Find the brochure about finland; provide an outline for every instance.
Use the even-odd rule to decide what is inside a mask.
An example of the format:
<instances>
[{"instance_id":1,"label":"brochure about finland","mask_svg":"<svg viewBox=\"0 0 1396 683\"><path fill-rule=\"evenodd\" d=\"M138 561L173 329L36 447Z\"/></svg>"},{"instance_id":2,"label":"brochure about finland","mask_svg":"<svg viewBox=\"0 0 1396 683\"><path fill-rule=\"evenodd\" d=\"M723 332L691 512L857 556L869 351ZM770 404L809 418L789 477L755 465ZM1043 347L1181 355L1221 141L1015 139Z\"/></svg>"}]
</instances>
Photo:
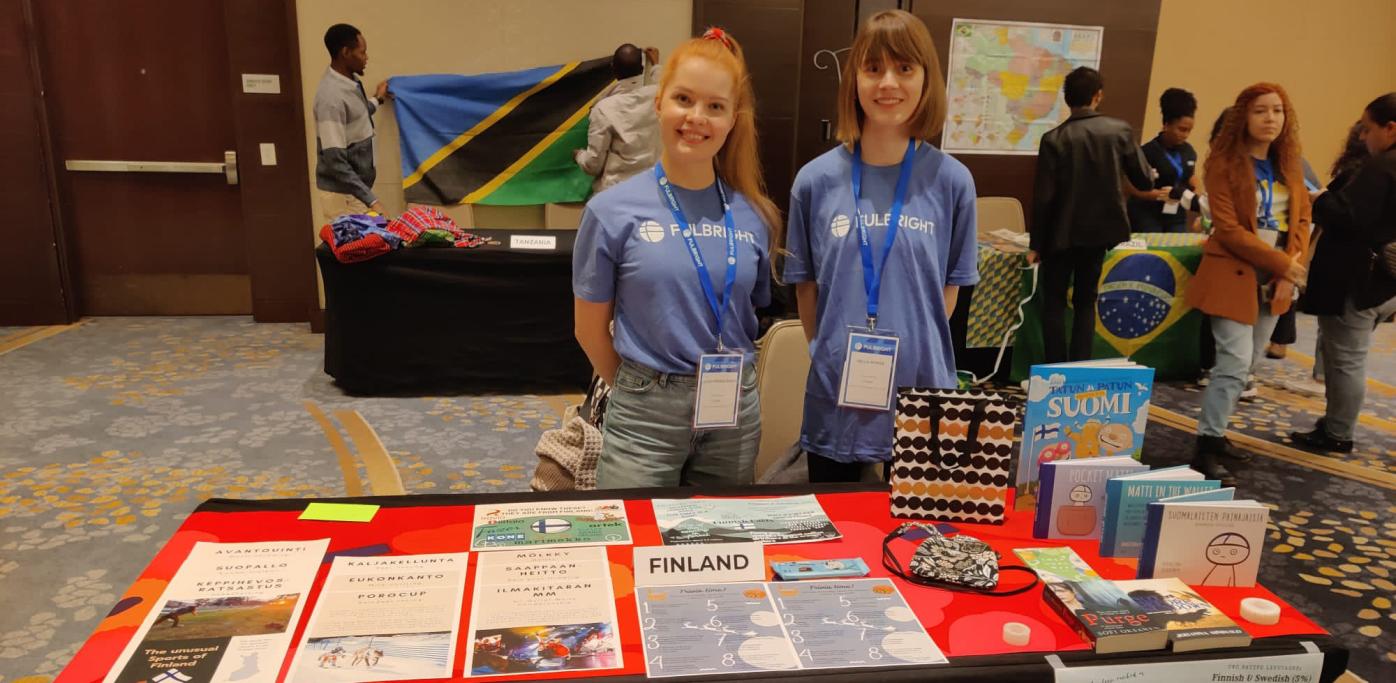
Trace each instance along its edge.
<instances>
[{"instance_id":1,"label":"brochure about finland","mask_svg":"<svg viewBox=\"0 0 1396 683\"><path fill-rule=\"evenodd\" d=\"M591 501L566 501L480 505L475 507L470 550L477 551L526 547L563 547L631 544L631 538L623 500L595 500Z\"/></svg>"},{"instance_id":2,"label":"brochure about finland","mask_svg":"<svg viewBox=\"0 0 1396 683\"><path fill-rule=\"evenodd\" d=\"M471 677L610 669L623 667L615 601L606 549L602 547L578 548L542 548L479 553L468 635L470 646L465 671Z\"/></svg>"},{"instance_id":3,"label":"brochure about finland","mask_svg":"<svg viewBox=\"0 0 1396 683\"><path fill-rule=\"evenodd\" d=\"M329 539L303 541L251 543L196 543L104 681L108 683L143 683L150 680L189 683L236 681L240 683L272 683L277 680L307 595L329 545Z\"/></svg>"},{"instance_id":4,"label":"brochure about finland","mask_svg":"<svg viewBox=\"0 0 1396 683\"><path fill-rule=\"evenodd\" d=\"M287 680L292 683L364 683L376 681L446 678L451 676L467 567L468 553L373 557L336 557L300 642Z\"/></svg>"},{"instance_id":5,"label":"brochure about finland","mask_svg":"<svg viewBox=\"0 0 1396 683\"><path fill-rule=\"evenodd\" d=\"M842 536L827 516L813 494L798 496L761 499L655 499L652 504L664 545L676 545L710 543L755 542L770 544L815 542L836 539Z\"/></svg>"}]
</instances>

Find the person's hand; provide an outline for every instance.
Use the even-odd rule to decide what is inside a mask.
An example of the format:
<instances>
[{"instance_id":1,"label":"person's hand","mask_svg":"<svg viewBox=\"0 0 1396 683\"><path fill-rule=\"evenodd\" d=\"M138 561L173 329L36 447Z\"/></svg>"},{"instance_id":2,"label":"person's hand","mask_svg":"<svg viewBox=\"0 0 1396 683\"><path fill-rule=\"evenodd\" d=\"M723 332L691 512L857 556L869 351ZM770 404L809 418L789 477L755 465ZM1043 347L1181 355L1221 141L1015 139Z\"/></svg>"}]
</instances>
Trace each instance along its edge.
<instances>
[{"instance_id":1,"label":"person's hand","mask_svg":"<svg viewBox=\"0 0 1396 683\"><path fill-rule=\"evenodd\" d=\"M377 212L381 215L386 215L384 209L382 205L381 200L376 200L367 208L371 211Z\"/></svg>"},{"instance_id":2,"label":"person's hand","mask_svg":"<svg viewBox=\"0 0 1396 683\"><path fill-rule=\"evenodd\" d=\"M1293 300L1294 289L1296 285L1288 280L1278 280L1274 285L1271 299L1276 301L1281 300Z\"/></svg>"},{"instance_id":3,"label":"person's hand","mask_svg":"<svg viewBox=\"0 0 1396 683\"><path fill-rule=\"evenodd\" d=\"M375 90L375 96L380 102L388 99L392 99L392 94L388 89L388 81L384 80L378 84Z\"/></svg>"},{"instance_id":4,"label":"person's hand","mask_svg":"<svg viewBox=\"0 0 1396 683\"><path fill-rule=\"evenodd\" d=\"M1301 283L1305 282L1307 275L1307 269L1300 261L1298 256L1291 256L1291 262L1286 272L1283 276L1284 280L1293 283Z\"/></svg>"},{"instance_id":5,"label":"person's hand","mask_svg":"<svg viewBox=\"0 0 1396 683\"><path fill-rule=\"evenodd\" d=\"M1167 202L1170 198L1172 188L1170 185L1165 187L1154 190L1151 194L1154 201Z\"/></svg>"},{"instance_id":6,"label":"person's hand","mask_svg":"<svg viewBox=\"0 0 1396 683\"><path fill-rule=\"evenodd\" d=\"M643 51L651 66L658 64L660 59L660 54L657 48L653 47L647 47L643 49Z\"/></svg>"},{"instance_id":7,"label":"person's hand","mask_svg":"<svg viewBox=\"0 0 1396 683\"><path fill-rule=\"evenodd\" d=\"M1320 188L1308 194L1310 198L1311 203L1315 202L1320 196L1327 192L1327 187L1320 187Z\"/></svg>"},{"instance_id":8,"label":"person's hand","mask_svg":"<svg viewBox=\"0 0 1396 683\"><path fill-rule=\"evenodd\" d=\"M1040 255L1034 250L1029 250L1026 257L1028 265L1036 265L1040 260Z\"/></svg>"}]
</instances>

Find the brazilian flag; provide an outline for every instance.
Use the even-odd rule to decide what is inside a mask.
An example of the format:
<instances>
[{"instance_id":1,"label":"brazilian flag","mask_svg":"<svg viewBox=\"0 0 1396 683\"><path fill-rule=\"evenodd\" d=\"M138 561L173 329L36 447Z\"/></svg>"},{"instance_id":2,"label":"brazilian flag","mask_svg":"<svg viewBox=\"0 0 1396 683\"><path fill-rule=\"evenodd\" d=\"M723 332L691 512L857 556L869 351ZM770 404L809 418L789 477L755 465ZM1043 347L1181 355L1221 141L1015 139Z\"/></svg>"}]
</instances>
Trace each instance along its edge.
<instances>
[{"instance_id":1,"label":"brazilian flag","mask_svg":"<svg viewBox=\"0 0 1396 683\"><path fill-rule=\"evenodd\" d=\"M1201 248L1197 246L1162 247L1152 246L1147 250L1116 249L1107 253L1103 266L1096 306L1097 318L1092 358L1126 357L1135 362L1156 369L1156 380L1193 379L1199 366L1199 344L1204 315L1184 302L1183 293L1201 261ZM1031 365L1044 362L1041 317L1041 288L1024 308L1024 323L1019 329L1013 352L1012 382L1027 379ZM1025 271L1022 285L1025 295L1031 286L1032 271ZM1065 327L1069 338L1073 310L1068 306Z\"/></svg>"},{"instance_id":2,"label":"brazilian flag","mask_svg":"<svg viewBox=\"0 0 1396 683\"><path fill-rule=\"evenodd\" d=\"M399 128L404 192L408 202L441 205L468 203L496 205L526 205L553 202L576 202L586 200L593 180L573 162L573 152L587 145L588 114L597 97L613 82L609 57L511 72L474 75L428 75L391 78L390 83Z\"/></svg>"}]
</instances>

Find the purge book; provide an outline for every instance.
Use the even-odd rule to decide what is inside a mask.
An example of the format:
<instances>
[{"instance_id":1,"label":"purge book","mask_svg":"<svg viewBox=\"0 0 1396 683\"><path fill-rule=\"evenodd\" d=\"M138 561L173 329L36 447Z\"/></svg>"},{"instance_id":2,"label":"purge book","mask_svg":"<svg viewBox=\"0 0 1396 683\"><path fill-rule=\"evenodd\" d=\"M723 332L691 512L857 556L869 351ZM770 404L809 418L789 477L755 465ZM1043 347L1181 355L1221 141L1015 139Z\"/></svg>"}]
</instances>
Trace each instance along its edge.
<instances>
[{"instance_id":1,"label":"purge book","mask_svg":"<svg viewBox=\"0 0 1396 683\"><path fill-rule=\"evenodd\" d=\"M1105 517L1107 484L1112 478L1149 471L1147 467L1126 454L1119 456L1045 462L1041 468L1041 478L1036 504L1033 531L1034 538L1069 539L1101 539L1103 521Z\"/></svg>"},{"instance_id":2,"label":"purge book","mask_svg":"<svg viewBox=\"0 0 1396 683\"><path fill-rule=\"evenodd\" d=\"M1103 557L1137 557L1141 554L1148 504L1159 499L1217 489L1221 486L1219 481L1205 479L1202 474L1186 466L1177 466L1115 477L1106 482L1105 509L1099 554Z\"/></svg>"},{"instance_id":3,"label":"purge book","mask_svg":"<svg viewBox=\"0 0 1396 683\"><path fill-rule=\"evenodd\" d=\"M1112 581L1103 579L1070 548L1018 548L1013 552L1027 565L1036 571L1044 584L1044 599L1068 625L1093 644L1098 654L1163 649L1168 644L1168 633L1157 620L1127 595Z\"/></svg>"},{"instance_id":4,"label":"purge book","mask_svg":"<svg viewBox=\"0 0 1396 683\"><path fill-rule=\"evenodd\" d=\"M1226 488L1162 499L1149 504L1137 579L1177 577L1189 585L1248 587L1255 585L1270 510L1255 500L1233 500L1235 489Z\"/></svg>"},{"instance_id":5,"label":"purge book","mask_svg":"<svg viewBox=\"0 0 1396 683\"><path fill-rule=\"evenodd\" d=\"M1252 638L1232 620L1177 578L1164 578L1114 582L1136 603L1153 617L1167 630L1172 649L1176 652L1186 652L1198 650L1249 646Z\"/></svg>"},{"instance_id":6,"label":"purge book","mask_svg":"<svg viewBox=\"0 0 1396 683\"><path fill-rule=\"evenodd\" d=\"M1044 462L1125 455L1138 459L1142 449L1155 370L1123 359L1108 360L1038 365L1031 367L1025 412L1021 454L1016 479L1017 493L1020 497L1035 494L1039 466Z\"/></svg>"}]
</instances>

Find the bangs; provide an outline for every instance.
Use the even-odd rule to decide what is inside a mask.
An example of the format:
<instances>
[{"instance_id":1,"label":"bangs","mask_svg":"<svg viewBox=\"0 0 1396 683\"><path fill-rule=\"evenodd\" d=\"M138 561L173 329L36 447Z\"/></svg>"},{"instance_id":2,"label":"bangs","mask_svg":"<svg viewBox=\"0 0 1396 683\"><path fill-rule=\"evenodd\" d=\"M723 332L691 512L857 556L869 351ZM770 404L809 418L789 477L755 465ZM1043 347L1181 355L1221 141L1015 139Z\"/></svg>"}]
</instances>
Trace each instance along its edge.
<instances>
[{"instance_id":1,"label":"bangs","mask_svg":"<svg viewBox=\"0 0 1396 683\"><path fill-rule=\"evenodd\" d=\"M899 62L914 63L926 68L930 67L926 55L928 46L921 45L918 37L905 22L890 16L873 21L855 43L850 61L856 69L871 63L890 60Z\"/></svg>"}]
</instances>

